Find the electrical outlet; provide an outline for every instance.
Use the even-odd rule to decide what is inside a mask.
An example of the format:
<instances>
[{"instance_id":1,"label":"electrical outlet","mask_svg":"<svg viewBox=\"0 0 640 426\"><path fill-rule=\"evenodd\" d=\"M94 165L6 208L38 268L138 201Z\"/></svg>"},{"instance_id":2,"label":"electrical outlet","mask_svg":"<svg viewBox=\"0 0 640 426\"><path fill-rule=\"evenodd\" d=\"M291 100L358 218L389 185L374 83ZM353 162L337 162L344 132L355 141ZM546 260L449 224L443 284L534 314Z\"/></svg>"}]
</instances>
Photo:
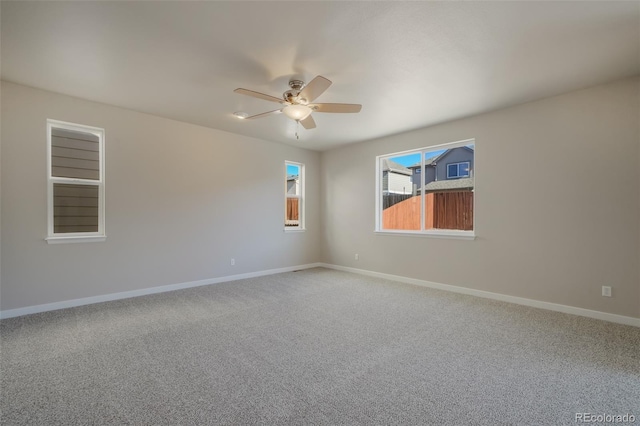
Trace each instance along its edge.
<instances>
[{"instance_id":1,"label":"electrical outlet","mask_svg":"<svg viewBox=\"0 0 640 426\"><path fill-rule=\"evenodd\" d=\"M612 297L612 288L609 286L602 286L602 296L607 297Z\"/></svg>"},{"instance_id":2,"label":"electrical outlet","mask_svg":"<svg viewBox=\"0 0 640 426\"><path fill-rule=\"evenodd\" d=\"M355 260L359 260L359 254L356 253L355 256Z\"/></svg>"},{"instance_id":3,"label":"electrical outlet","mask_svg":"<svg viewBox=\"0 0 640 426\"><path fill-rule=\"evenodd\" d=\"M231 258L230 263L231 266L235 266L235 259L233 258Z\"/></svg>"}]
</instances>

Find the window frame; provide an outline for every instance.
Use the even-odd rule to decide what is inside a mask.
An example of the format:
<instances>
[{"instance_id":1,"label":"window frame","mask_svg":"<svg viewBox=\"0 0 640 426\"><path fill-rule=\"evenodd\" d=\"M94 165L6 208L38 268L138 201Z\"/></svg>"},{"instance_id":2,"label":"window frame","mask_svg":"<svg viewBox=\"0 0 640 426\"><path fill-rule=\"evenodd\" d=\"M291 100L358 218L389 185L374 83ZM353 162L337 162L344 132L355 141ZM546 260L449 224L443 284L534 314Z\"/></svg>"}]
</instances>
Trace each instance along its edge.
<instances>
[{"instance_id":1,"label":"window frame","mask_svg":"<svg viewBox=\"0 0 640 426\"><path fill-rule=\"evenodd\" d=\"M105 223L105 180L104 159L105 129L91 126L51 119L47 119L46 131L47 135L47 235L45 239L48 244L94 242L101 242L106 240ZM59 129L89 133L98 137L99 142L99 180L92 179L57 177L52 175L52 129ZM98 231L94 232L54 233L54 187L55 183L92 186L98 186Z\"/></svg>"},{"instance_id":2,"label":"window frame","mask_svg":"<svg viewBox=\"0 0 640 426\"><path fill-rule=\"evenodd\" d=\"M284 211L283 218L286 222L287 208L287 198L298 198L298 204L299 224L294 226L284 226L284 232L302 232L306 231L306 215L305 206L306 202L305 189L305 164L303 163L293 161L285 160L284 195ZM299 183L300 193L295 195L288 194L287 177L289 176L287 169L289 165L299 167Z\"/></svg>"},{"instance_id":3,"label":"window frame","mask_svg":"<svg viewBox=\"0 0 640 426\"><path fill-rule=\"evenodd\" d=\"M374 233L378 235L394 235L428 237L473 240L476 238L476 196L475 179L476 175L475 171L476 159L476 140L474 138L464 140L397 152L376 156L375 171L375 224ZM426 153L440 150L466 146L473 145L474 149L474 170L473 175L469 172L469 177L473 176L474 181L473 214L473 221L474 229L469 231L465 230L425 229L425 214L424 201L421 201L420 230L404 230L384 229L382 226L382 169L381 164L383 159L391 159L399 156L420 153L421 157L420 173L415 173L420 175L420 188L424 188L425 184L425 169L424 158ZM421 197L424 197L424 191L420 191Z\"/></svg>"},{"instance_id":4,"label":"window frame","mask_svg":"<svg viewBox=\"0 0 640 426\"><path fill-rule=\"evenodd\" d=\"M453 179L466 178L470 177L471 173L470 172L470 162L466 161L462 161L464 162L447 163L447 179ZM463 176L460 173L460 165L461 165L466 163L467 167L467 174ZM449 168L452 166L456 166L457 173L456 176L451 176L449 173Z\"/></svg>"}]
</instances>

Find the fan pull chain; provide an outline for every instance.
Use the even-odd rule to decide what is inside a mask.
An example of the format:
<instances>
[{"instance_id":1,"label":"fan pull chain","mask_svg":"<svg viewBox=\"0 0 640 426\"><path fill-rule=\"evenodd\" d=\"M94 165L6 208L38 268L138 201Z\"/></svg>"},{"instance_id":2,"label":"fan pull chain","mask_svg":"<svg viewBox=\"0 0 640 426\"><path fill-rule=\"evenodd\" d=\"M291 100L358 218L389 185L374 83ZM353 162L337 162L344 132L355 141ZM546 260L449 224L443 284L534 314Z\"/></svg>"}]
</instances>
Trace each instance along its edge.
<instances>
[{"instance_id":1,"label":"fan pull chain","mask_svg":"<svg viewBox=\"0 0 640 426\"><path fill-rule=\"evenodd\" d=\"M299 131L299 124L300 124L299 120L296 120L296 128L295 135L297 140L299 140L298 129Z\"/></svg>"}]
</instances>

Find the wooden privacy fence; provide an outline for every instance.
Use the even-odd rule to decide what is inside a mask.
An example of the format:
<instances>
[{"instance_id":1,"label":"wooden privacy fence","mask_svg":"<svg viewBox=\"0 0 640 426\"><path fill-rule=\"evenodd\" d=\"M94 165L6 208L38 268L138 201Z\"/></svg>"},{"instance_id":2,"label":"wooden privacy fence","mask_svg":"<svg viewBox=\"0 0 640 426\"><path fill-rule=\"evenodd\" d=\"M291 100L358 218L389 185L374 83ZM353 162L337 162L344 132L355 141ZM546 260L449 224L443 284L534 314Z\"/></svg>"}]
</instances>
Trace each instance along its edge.
<instances>
[{"instance_id":1,"label":"wooden privacy fence","mask_svg":"<svg viewBox=\"0 0 640 426\"><path fill-rule=\"evenodd\" d=\"M285 226L295 226L299 225L299 198L287 198L286 203L286 209Z\"/></svg>"},{"instance_id":2,"label":"wooden privacy fence","mask_svg":"<svg viewBox=\"0 0 640 426\"><path fill-rule=\"evenodd\" d=\"M440 229L473 230L473 191L459 191L457 192L449 192L433 193L433 228Z\"/></svg>"},{"instance_id":3,"label":"wooden privacy fence","mask_svg":"<svg viewBox=\"0 0 640 426\"><path fill-rule=\"evenodd\" d=\"M410 198L414 195L410 194L398 194L390 193L392 194L387 194L383 195L383 207L381 208L385 209L405 200Z\"/></svg>"},{"instance_id":4,"label":"wooden privacy fence","mask_svg":"<svg viewBox=\"0 0 640 426\"><path fill-rule=\"evenodd\" d=\"M414 196L410 198L395 204L383 210L382 225L384 229L409 230L420 230L420 218L421 214L420 205L420 196Z\"/></svg>"},{"instance_id":5,"label":"wooden privacy fence","mask_svg":"<svg viewBox=\"0 0 640 426\"><path fill-rule=\"evenodd\" d=\"M473 191L456 191L425 194L425 229L440 229L473 230ZM415 196L391 206L383 210L383 229L408 230L420 230L420 206L421 196Z\"/></svg>"}]
</instances>

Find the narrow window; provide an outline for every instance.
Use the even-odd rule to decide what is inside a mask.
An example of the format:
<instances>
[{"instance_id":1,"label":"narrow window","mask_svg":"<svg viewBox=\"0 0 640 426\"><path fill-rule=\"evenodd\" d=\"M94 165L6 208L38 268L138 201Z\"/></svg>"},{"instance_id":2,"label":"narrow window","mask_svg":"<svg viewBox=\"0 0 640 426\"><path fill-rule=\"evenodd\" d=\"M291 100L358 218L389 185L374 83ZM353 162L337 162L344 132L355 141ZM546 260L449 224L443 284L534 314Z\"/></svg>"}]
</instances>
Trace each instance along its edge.
<instances>
[{"instance_id":1,"label":"narrow window","mask_svg":"<svg viewBox=\"0 0 640 426\"><path fill-rule=\"evenodd\" d=\"M465 237L473 237L474 223L474 169L475 143L473 139L465 141L385 155L377 157L376 208L376 232L386 232Z\"/></svg>"},{"instance_id":2,"label":"narrow window","mask_svg":"<svg viewBox=\"0 0 640 426\"><path fill-rule=\"evenodd\" d=\"M105 240L104 210L104 129L52 120L47 120L48 172L48 243L100 241Z\"/></svg>"},{"instance_id":3,"label":"narrow window","mask_svg":"<svg viewBox=\"0 0 640 426\"><path fill-rule=\"evenodd\" d=\"M285 230L304 230L305 211L304 204L305 201L304 196L304 164L287 161L285 161L285 215Z\"/></svg>"}]
</instances>

